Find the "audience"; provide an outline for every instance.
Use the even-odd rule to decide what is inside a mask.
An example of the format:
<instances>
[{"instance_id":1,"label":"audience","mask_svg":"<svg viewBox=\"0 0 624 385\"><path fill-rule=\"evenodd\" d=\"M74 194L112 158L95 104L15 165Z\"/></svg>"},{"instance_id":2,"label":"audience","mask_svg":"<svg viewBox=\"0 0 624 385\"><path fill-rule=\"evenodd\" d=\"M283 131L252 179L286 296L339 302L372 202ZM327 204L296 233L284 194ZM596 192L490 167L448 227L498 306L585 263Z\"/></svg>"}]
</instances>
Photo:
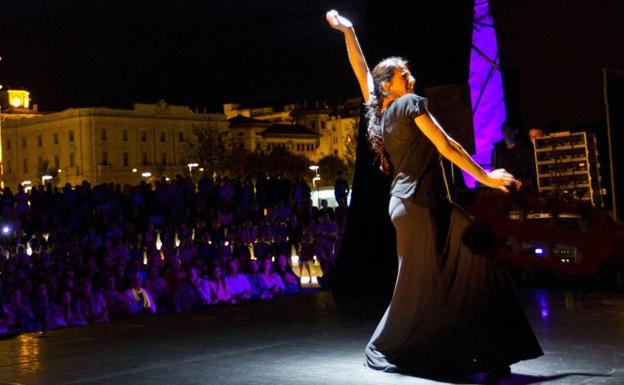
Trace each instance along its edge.
<instances>
[{"instance_id":1,"label":"audience","mask_svg":"<svg viewBox=\"0 0 624 385\"><path fill-rule=\"evenodd\" d=\"M252 300L266 300L301 291L300 277L292 271L291 258L294 250L300 257L300 276L306 269L308 281L312 280L310 264L316 258L322 262L324 274L333 267L337 241L340 237L347 212L345 202L335 213L324 201L320 210L312 205L309 187L301 177L292 182L276 174L259 178L201 178L197 186L188 178L178 177L170 181L162 179L153 185L143 182L137 186L106 184L92 186L87 182L74 186L36 186L29 192L20 185L15 196L8 186L0 191L0 223L9 228L0 237L0 335L103 323L127 317L187 311L220 303L234 304Z\"/></svg>"}]
</instances>

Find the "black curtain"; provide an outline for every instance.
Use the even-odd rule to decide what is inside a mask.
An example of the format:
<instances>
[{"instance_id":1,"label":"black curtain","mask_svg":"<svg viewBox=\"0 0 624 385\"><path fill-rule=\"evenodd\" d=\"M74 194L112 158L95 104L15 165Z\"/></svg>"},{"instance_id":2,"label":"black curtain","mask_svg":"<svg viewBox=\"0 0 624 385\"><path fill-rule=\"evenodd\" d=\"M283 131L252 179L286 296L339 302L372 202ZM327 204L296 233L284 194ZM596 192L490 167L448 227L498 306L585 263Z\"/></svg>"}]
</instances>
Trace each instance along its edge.
<instances>
[{"instance_id":1,"label":"black curtain","mask_svg":"<svg viewBox=\"0 0 624 385\"><path fill-rule=\"evenodd\" d=\"M370 68L387 56L402 56L409 60L411 69L417 79L416 92L421 94L425 87L452 84L464 84L468 83L473 7L472 1L455 1L424 0L402 3L369 1L366 10L366 27L358 27L358 31L365 31L366 35L358 34ZM390 295L394 285L397 263L394 229L389 218L388 211L390 177L380 172L366 140L366 122L362 113L360 123L352 198L344 236L338 256L338 264L332 280L335 295L345 298Z\"/></svg>"}]
</instances>

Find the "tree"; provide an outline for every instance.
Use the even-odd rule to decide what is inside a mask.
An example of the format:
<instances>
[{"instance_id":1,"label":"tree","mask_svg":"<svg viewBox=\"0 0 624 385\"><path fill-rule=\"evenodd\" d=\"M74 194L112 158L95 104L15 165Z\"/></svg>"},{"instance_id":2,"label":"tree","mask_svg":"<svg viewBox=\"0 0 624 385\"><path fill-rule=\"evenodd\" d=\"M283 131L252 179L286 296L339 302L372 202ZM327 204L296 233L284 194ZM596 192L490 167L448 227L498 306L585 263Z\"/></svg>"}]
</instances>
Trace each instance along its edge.
<instances>
[{"instance_id":1,"label":"tree","mask_svg":"<svg viewBox=\"0 0 624 385\"><path fill-rule=\"evenodd\" d=\"M356 150L356 146L358 139L358 132L356 127L351 134L346 136L346 153L344 161L346 167L344 171L344 177L351 183L353 179L354 169L355 171Z\"/></svg>"},{"instance_id":2,"label":"tree","mask_svg":"<svg viewBox=\"0 0 624 385\"><path fill-rule=\"evenodd\" d=\"M189 161L198 162L204 168L206 173L211 176L215 173L224 175L232 162L232 152L229 143L226 142L227 133L217 128L205 126L193 126L193 139L189 144Z\"/></svg>"},{"instance_id":3,"label":"tree","mask_svg":"<svg viewBox=\"0 0 624 385\"><path fill-rule=\"evenodd\" d=\"M347 164L340 158L334 155L327 155L319 160L318 164L321 177L321 183L324 185L333 185L334 181L338 175L338 171L341 170L347 175Z\"/></svg>"},{"instance_id":4,"label":"tree","mask_svg":"<svg viewBox=\"0 0 624 385\"><path fill-rule=\"evenodd\" d=\"M274 147L268 155L268 163L270 166L270 171L279 171L283 176L293 180L307 172L310 162L308 158L302 155L298 155L293 153L285 147L281 147Z\"/></svg>"}]
</instances>

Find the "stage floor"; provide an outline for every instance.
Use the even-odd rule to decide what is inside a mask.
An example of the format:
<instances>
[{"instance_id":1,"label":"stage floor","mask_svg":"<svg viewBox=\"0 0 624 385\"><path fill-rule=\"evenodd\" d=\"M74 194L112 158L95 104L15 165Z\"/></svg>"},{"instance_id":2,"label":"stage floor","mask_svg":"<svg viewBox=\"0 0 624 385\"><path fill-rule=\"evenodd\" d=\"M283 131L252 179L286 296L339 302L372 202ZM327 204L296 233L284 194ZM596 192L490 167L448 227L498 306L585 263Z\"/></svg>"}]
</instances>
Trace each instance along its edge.
<instances>
[{"instance_id":1,"label":"stage floor","mask_svg":"<svg viewBox=\"0 0 624 385\"><path fill-rule=\"evenodd\" d=\"M243 385L320 384L435 384L440 382L415 377L377 372L363 367L363 350L383 310L382 306L372 304L353 306L348 310L338 309L330 292L315 292L268 302L216 307L192 313L114 322L109 324L26 335L0 341L0 384L239 384ZM545 357L512 365L513 376L500 384L624 384L624 293L600 291L548 289L544 290L524 290L520 292L528 316L545 352Z\"/></svg>"}]
</instances>

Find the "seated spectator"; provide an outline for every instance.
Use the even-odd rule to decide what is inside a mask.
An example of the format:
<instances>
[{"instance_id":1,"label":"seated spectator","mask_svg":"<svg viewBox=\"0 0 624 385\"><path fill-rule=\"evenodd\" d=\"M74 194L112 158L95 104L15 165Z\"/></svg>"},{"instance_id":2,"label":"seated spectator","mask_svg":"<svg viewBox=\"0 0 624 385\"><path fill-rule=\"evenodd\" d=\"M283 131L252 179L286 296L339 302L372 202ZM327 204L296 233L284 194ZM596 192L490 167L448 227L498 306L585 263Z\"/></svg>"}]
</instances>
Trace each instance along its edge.
<instances>
[{"instance_id":1,"label":"seated spectator","mask_svg":"<svg viewBox=\"0 0 624 385\"><path fill-rule=\"evenodd\" d=\"M14 332L14 318L7 305L5 305L0 295L0 336L10 334Z\"/></svg>"},{"instance_id":2,"label":"seated spectator","mask_svg":"<svg viewBox=\"0 0 624 385\"><path fill-rule=\"evenodd\" d=\"M232 259L233 254L232 245L228 237L224 237L224 238L220 240L217 249L217 262L223 264L227 263L228 261Z\"/></svg>"},{"instance_id":3,"label":"seated spectator","mask_svg":"<svg viewBox=\"0 0 624 385\"><path fill-rule=\"evenodd\" d=\"M255 258L261 261L267 257L271 257L271 246L269 243L269 237L261 232L258 239L254 244L253 249Z\"/></svg>"},{"instance_id":4,"label":"seated spectator","mask_svg":"<svg viewBox=\"0 0 624 385\"><path fill-rule=\"evenodd\" d=\"M231 295L229 291L226 283L222 275L221 269L218 265L214 265L211 276L209 282L211 290L211 295L214 303L236 303L236 301Z\"/></svg>"},{"instance_id":5,"label":"seated spectator","mask_svg":"<svg viewBox=\"0 0 624 385\"><path fill-rule=\"evenodd\" d=\"M117 290L116 285L116 280L114 275L108 275L105 280L105 284L103 294L107 307L110 319L118 319L125 315L127 311L126 306L125 296L123 292Z\"/></svg>"},{"instance_id":6,"label":"seated spectator","mask_svg":"<svg viewBox=\"0 0 624 385\"><path fill-rule=\"evenodd\" d=\"M49 298L47 288L45 283L39 283L36 287L36 299L33 301L32 306L33 313L38 321L42 323L44 330L55 330L55 329L68 326L64 318L60 307Z\"/></svg>"},{"instance_id":7,"label":"seated spectator","mask_svg":"<svg viewBox=\"0 0 624 385\"><path fill-rule=\"evenodd\" d=\"M30 332L42 330L42 325L37 321L31 308L23 299L22 293L19 289L15 289L11 295L8 307L9 312L12 314L16 332Z\"/></svg>"},{"instance_id":8,"label":"seated spectator","mask_svg":"<svg viewBox=\"0 0 624 385\"><path fill-rule=\"evenodd\" d=\"M76 304L77 308L89 323L96 324L109 322L107 305L103 295L98 292L93 292L92 285L92 281L88 278L83 278L80 283L80 289L77 298Z\"/></svg>"},{"instance_id":9,"label":"seated spectator","mask_svg":"<svg viewBox=\"0 0 624 385\"><path fill-rule=\"evenodd\" d=\"M59 303L60 293L59 282L58 277L54 274L50 274L45 280L46 286L48 290L48 296L52 299L58 304Z\"/></svg>"},{"instance_id":10,"label":"seated spectator","mask_svg":"<svg viewBox=\"0 0 624 385\"><path fill-rule=\"evenodd\" d=\"M198 251L197 246L193 244L190 236L189 236L182 239L181 243L178 249L178 254L180 258L182 265L186 267L192 265L193 261L197 256Z\"/></svg>"},{"instance_id":11,"label":"seated spectator","mask_svg":"<svg viewBox=\"0 0 624 385\"><path fill-rule=\"evenodd\" d=\"M242 302L250 298L251 287L248 279L246 275L238 273L239 268L239 264L238 260L234 259L229 262L228 269L229 269L228 274L225 278L226 285L233 299L237 302Z\"/></svg>"},{"instance_id":12,"label":"seated spectator","mask_svg":"<svg viewBox=\"0 0 624 385\"><path fill-rule=\"evenodd\" d=\"M164 314L172 308L171 296L166 279L159 275L160 269L156 266L150 266L148 269L148 278L144 281L143 285L150 293L156 303L158 314Z\"/></svg>"},{"instance_id":13,"label":"seated spectator","mask_svg":"<svg viewBox=\"0 0 624 385\"><path fill-rule=\"evenodd\" d=\"M180 280L176 289L174 299L176 312L187 311L204 306L209 305L213 302L211 295L211 288L209 282L199 277L199 272L197 266L192 266L187 269L186 279Z\"/></svg>"},{"instance_id":14,"label":"seated spectator","mask_svg":"<svg viewBox=\"0 0 624 385\"><path fill-rule=\"evenodd\" d=\"M321 218L328 214L330 220L335 220L335 214L333 208L332 208L328 206L328 202L326 199L322 199L321 202L321 206L318 211L318 218Z\"/></svg>"},{"instance_id":15,"label":"seated spectator","mask_svg":"<svg viewBox=\"0 0 624 385\"><path fill-rule=\"evenodd\" d=\"M126 309L129 315L133 315L156 314L156 304L148 290L142 287L142 277L141 272L137 271L131 274L130 279L130 288L125 291Z\"/></svg>"},{"instance_id":16,"label":"seated spectator","mask_svg":"<svg viewBox=\"0 0 624 385\"><path fill-rule=\"evenodd\" d=\"M119 261L115 266L114 274L117 287L116 285L117 290L122 291L126 290L129 287L128 276L126 269L127 266L125 262Z\"/></svg>"},{"instance_id":17,"label":"seated spectator","mask_svg":"<svg viewBox=\"0 0 624 385\"><path fill-rule=\"evenodd\" d=\"M257 259L254 259L249 262L250 275L249 273L248 278L250 285L250 298L253 299L267 300L272 298L272 296L268 289L265 285L260 273L259 270L260 265Z\"/></svg>"},{"instance_id":18,"label":"seated spectator","mask_svg":"<svg viewBox=\"0 0 624 385\"><path fill-rule=\"evenodd\" d=\"M184 272L181 267L181 262L179 256L172 256L166 260L166 270L163 276L167 283L168 288L170 293L174 292L177 287L179 281L184 278Z\"/></svg>"},{"instance_id":19,"label":"seated spectator","mask_svg":"<svg viewBox=\"0 0 624 385\"><path fill-rule=\"evenodd\" d=\"M284 294L298 294L301 290L301 285L299 277L295 275L290 264L289 258L283 254L278 255L277 272L281 278L281 279L284 284Z\"/></svg>"},{"instance_id":20,"label":"seated spectator","mask_svg":"<svg viewBox=\"0 0 624 385\"><path fill-rule=\"evenodd\" d=\"M20 286L20 290L22 294L22 301L30 306L31 304L30 300L33 296L33 285L31 279L27 277L25 278L21 278L22 282Z\"/></svg>"},{"instance_id":21,"label":"seated spectator","mask_svg":"<svg viewBox=\"0 0 624 385\"><path fill-rule=\"evenodd\" d=\"M216 245L212 241L212 234L205 229L201 235L201 239L198 246L198 258L206 264L210 264L214 263L217 257L217 249Z\"/></svg>"},{"instance_id":22,"label":"seated spectator","mask_svg":"<svg viewBox=\"0 0 624 385\"><path fill-rule=\"evenodd\" d=\"M265 286L273 297L280 296L284 293L285 288L284 283L281 278L277 273L273 271L273 263L270 258L266 257L262 262L262 270L260 276Z\"/></svg>"},{"instance_id":23,"label":"seated spectator","mask_svg":"<svg viewBox=\"0 0 624 385\"><path fill-rule=\"evenodd\" d=\"M60 303L61 311L67 326L83 326L88 324L82 313L78 309L73 299L72 294L70 290L65 289L61 293L61 299Z\"/></svg>"}]
</instances>

